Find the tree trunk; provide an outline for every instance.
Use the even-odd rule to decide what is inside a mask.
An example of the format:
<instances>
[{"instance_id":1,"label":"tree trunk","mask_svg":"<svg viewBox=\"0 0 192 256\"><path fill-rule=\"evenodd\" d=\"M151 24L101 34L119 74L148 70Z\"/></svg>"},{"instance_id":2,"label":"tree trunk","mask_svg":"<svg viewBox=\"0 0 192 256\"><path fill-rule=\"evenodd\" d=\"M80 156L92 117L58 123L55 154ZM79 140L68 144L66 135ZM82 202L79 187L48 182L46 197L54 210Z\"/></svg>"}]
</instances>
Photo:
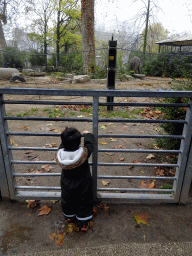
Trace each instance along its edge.
<instances>
[{"instance_id":1,"label":"tree trunk","mask_svg":"<svg viewBox=\"0 0 192 256\"><path fill-rule=\"evenodd\" d=\"M57 12L57 28L56 32L57 36L56 43L56 67L60 66L59 65L59 61L60 61L59 57L60 51L60 44L59 46L60 40L60 22L61 6L61 0L59 0L59 8Z\"/></svg>"},{"instance_id":2,"label":"tree trunk","mask_svg":"<svg viewBox=\"0 0 192 256\"><path fill-rule=\"evenodd\" d=\"M94 73L95 71L95 47L94 28L94 0L81 0L81 9L82 29L82 51L83 69L83 73L86 74Z\"/></svg>"},{"instance_id":3,"label":"tree trunk","mask_svg":"<svg viewBox=\"0 0 192 256\"><path fill-rule=\"evenodd\" d=\"M148 0L148 5L146 19L146 25L144 39L143 53L145 57L146 48L147 44L147 38L148 30L149 16L150 4L150 0Z\"/></svg>"},{"instance_id":4,"label":"tree trunk","mask_svg":"<svg viewBox=\"0 0 192 256\"><path fill-rule=\"evenodd\" d=\"M7 46L6 43L4 35L4 33L1 20L0 21L0 50L6 47Z\"/></svg>"},{"instance_id":5,"label":"tree trunk","mask_svg":"<svg viewBox=\"0 0 192 256\"><path fill-rule=\"evenodd\" d=\"M46 10L44 10L44 23L45 21L44 26L44 62L45 68L47 71L47 23L46 14Z\"/></svg>"}]
</instances>

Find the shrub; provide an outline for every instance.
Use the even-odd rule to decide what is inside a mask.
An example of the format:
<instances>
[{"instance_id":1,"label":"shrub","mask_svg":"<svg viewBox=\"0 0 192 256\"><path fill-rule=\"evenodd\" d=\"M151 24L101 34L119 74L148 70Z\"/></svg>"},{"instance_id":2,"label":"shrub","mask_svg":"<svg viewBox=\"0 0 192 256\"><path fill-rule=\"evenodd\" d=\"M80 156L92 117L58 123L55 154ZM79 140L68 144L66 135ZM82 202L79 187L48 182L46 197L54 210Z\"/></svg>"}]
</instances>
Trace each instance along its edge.
<instances>
[{"instance_id":1,"label":"shrub","mask_svg":"<svg viewBox=\"0 0 192 256\"><path fill-rule=\"evenodd\" d=\"M184 120L186 115L186 108L182 107L160 107L161 111L165 114L162 119L179 120ZM161 125L167 134L171 135L182 135L183 129L184 124L164 123L166 124L161 124ZM168 149L179 149L180 145L180 140L178 139L157 139L157 144L161 147ZM173 85L171 87L172 90L183 91L188 91L192 90L192 80L186 80L188 81L182 80L184 81L178 81ZM164 102L167 103L188 103L188 99L186 98L164 98Z\"/></svg>"},{"instance_id":2,"label":"shrub","mask_svg":"<svg viewBox=\"0 0 192 256\"><path fill-rule=\"evenodd\" d=\"M1 58L0 57L1 66L13 68L22 68L26 59L26 52L22 51L20 51L15 47L6 47L4 51L2 51Z\"/></svg>"},{"instance_id":3,"label":"shrub","mask_svg":"<svg viewBox=\"0 0 192 256\"><path fill-rule=\"evenodd\" d=\"M31 63L32 66L37 66L35 65L40 66L46 65L45 64L45 59L42 51L40 52L36 51L38 50L33 50L30 54L28 58L30 63Z\"/></svg>"}]
</instances>

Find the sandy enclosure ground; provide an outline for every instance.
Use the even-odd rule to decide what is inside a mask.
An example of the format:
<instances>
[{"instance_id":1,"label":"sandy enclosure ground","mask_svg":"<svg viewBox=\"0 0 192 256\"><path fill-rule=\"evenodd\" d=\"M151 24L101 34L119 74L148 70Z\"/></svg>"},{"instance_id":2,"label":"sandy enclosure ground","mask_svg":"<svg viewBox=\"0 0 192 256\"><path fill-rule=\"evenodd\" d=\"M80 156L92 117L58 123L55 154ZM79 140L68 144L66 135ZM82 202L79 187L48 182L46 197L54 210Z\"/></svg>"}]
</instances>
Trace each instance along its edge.
<instances>
[{"instance_id":1,"label":"sandy enclosure ground","mask_svg":"<svg viewBox=\"0 0 192 256\"><path fill-rule=\"evenodd\" d=\"M157 149L157 147L155 139L127 138L112 138L113 134L131 134L135 135L139 134L154 135L158 134L164 130L157 124L128 123L124 122L120 123L114 123L112 119L121 117L118 113L123 113L125 118L138 119L145 118L146 107L114 107L114 112L109 116L110 122L105 123L99 122L99 134L110 134L111 138L99 138L98 143L99 149ZM12 105L6 104L6 112L8 116L21 116L54 117L83 118L92 118L92 108L84 106L77 106L73 105L69 107L60 105L16 105ZM53 151L21 150L12 150L13 159L24 161L55 161L56 148L60 145L60 136L49 137L45 136L39 137L35 136L10 136L12 146L19 147L44 147L53 149ZM10 132L25 132L48 133L58 134L67 126L76 126L81 132L85 129L92 132L92 122L44 121L14 121L10 120L8 124ZM146 153L98 152L98 163L165 163L170 162L173 158L165 154L155 154L151 157ZM27 83L17 83L1 82L0 87L7 87L46 88L67 89L86 89L101 90L106 89L106 85L93 82L94 81L84 84L69 84L58 82L48 77L34 78L27 79ZM162 78L146 77L144 80L136 79L126 82L116 82L116 89L123 90L164 90L169 89L172 80L168 78ZM159 174L157 167L112 166L98 166L98 175L140 176L155 176ZM16 180L17 185L26 186L50 186L59 187L59 177L18 177ZM98 188L137 188L141 186L142 180L122 179L98 179ZM5 95L4 99L15 100L48 100L70 102L89 102L93 99L89 97L62 97ZM57 173L61 172L61 168L55 165L49 165L47 168L43 165L35 164L16 164L13 166L16 173L39 173L44 172L53 173ZM115 98L114 102L160 102L155 98L129 98ZM165 184L160 181L155 181L152 185L152 181L143 181L151 184L152 188L158 188ZM159 172L170 176L174 175L175 170L164 168L163 172L160 168ZM100 118L104 118L108 115L106 107L102 107L99 111ZM106 102L106 98L101 98L99 102ZM147 112L155 110L149 107Z\"/></svg>"}]
</instances>

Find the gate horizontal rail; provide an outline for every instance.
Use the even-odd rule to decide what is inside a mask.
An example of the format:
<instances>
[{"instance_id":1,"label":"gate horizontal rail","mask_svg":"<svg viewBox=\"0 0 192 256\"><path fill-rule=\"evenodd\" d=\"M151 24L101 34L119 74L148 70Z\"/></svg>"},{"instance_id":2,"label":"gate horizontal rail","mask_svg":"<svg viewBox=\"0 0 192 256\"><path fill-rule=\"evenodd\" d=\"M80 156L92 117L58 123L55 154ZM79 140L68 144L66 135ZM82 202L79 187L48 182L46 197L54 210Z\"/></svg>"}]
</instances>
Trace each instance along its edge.
<instances>
[{"instance_id":1,"label":"gate horizontal rail","mask_svg":"<svg viewBox=\"0 0 192 256\"><path fill-rule=\"evenodd\" d=\"M58 150L58 147L51 148L27 146L23 147L10 145L10 136L37 137L59 137L61 133L35 132L20 132L10 131L8 127L8 122L13 122L17 121L22 122L28 121L33 122L45 122L49 121L64 122L81 122L92 123L93 131L95 142L95 149L93 153L93 158L91 163L94 187L94 193L95 199L110 200L122 200L145 202L179 202L180 195L183 182L188 159L188 153L190 148L192 132L191 130L192 124L192 114L191 107L192 91L141 91L113 90L67 90L51 89L29 88L0 88L0 128L2 144L2 150L4 158L6 172L11 198L26 198L31 199L44 198L60 198L60 186L22 186L18 185L15 179L19 177L37 177L41 178L50 177L59 177L61 173L23 173L15 172L14 167L18 165L41 165L43 164L56 165L56 161L36 161L30 160L26 161L13 159L12 152L17 151L28 150L53 152ZM185 120L144 119L114 118L99 118L99 106L109 106L110 105L121 107L184 107L188 109L187 115ZM59 105L63 106L68 105L87 106L92 108L93 118L87 118L46 117L16 116L7 116L5 105L15 105L51 105L55 106ZM98 123L122 123L127 124L131 123L152 124L160 124L171 123L184 125L184 131L182 135L169 135L163 134L159 135L133 134L99 134ZM147 139L177 139L181 140L181 146L179 150L146 149L109 149L98 148L98 142L99 138L109 138L126 139L130 138ZM178 159L177 164L161 163L111 163L98 161L98 154L103 152L122 153L153 153L174 154L178 155ZM98 175L97 167L106 167L106 166L123 168L124 167L142 167L171 168L176 169L175 176L153 176L141 175L137 176L131 175ZM102 179L115 180L169 181L173 183L173 187L168 189L162 188L145 188L139 187L135 188L129 187L121 187L117 188L109 187L97 188L97 181ZM121 97L154 98L181 97L190 99L189 104L142 103L123 102L105 103L106 97L112 97L116 98ZM8 100L3 98L3 95L18 95L25 96L30 95L54 97L57 96L62 97L79 96L81 101L51 100ZM82 96L88 98L87 101L82 101ZM94 99L90 102L90 97ZM105 191L102 193L98 192Z\"/></svg>"}]
</instances>

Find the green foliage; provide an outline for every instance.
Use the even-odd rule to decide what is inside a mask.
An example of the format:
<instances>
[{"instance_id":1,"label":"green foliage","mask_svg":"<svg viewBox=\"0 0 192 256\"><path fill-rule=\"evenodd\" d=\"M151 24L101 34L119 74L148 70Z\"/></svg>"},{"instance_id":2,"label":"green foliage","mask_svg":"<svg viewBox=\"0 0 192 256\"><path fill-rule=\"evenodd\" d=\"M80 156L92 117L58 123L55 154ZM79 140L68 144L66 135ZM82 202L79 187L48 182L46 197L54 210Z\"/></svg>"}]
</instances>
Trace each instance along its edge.
<instances>
[{"instance_id":1,"label":"green foliage","mask_svg":"<svg viewBox=\"0 0 192 256\"><path fill-rule=\"evenodd\" d=\"M143 71L146 75L151 76L158 76L158 77L162 76L176 78L180 77L187 78L191 78L192 76L191 71L192 65L192 61L191 57L187 56L180 55L160 54L146 54L146 56L143 67Z\"/></svg>"},{"instance_id":2,"label":"green foliage","mask_svg":"<svg viewBox=\"0 0 192 256\"><path fill-rule=\"evenodd\" d=\"M163 119L178 120L184 120L186 115L186 108L182 107L161 107L160 109L162 113L164 113ZM183 124L166 123L161 125L167 134L171 135L181 135L183 131ZM168 138L170 139L157 139L157 142L158 146L163 148L170 149L179 149L180 145L180 140L178 139L174 139ZM171 88L172 90L183 91L188 91L192 90L192 80L189 80L185 81L177 81ZM188 99L186 98L164 98L164 102L167 103L188 103Z\"/></svg>"},{"instance_id":3,"label":"green foliage","mask_svg":"<svg viewBox=\"0 0 192 256\"><path fill-rule=\"evenodd\" d=\"M107 77L107 72L106 67L102 67L98 65L95 67L95 72L96 73L92 74L91 79L103 79Z\"/></svg>"},{"instance_id":4,"label":"green foliage","mask_svg":"<svg viewBox=\"0 0 192 256\"><path fill-rule=\"evenodd\" d=\"M1 66L3 66L13 68L22 68L26 59L26 52L22 51L19 51L17 48L13 47L6 47L4 51L2 53L0 59Z\"/></svg>"},{"instance_id":5,"label":"green foliage","mask_svg":"<svg viewBox=\"0 0 192 256\"><path fill-rule=\"evenodd\" d=\"M45 59L42 51L40 52L36 51L38 50L33 50L30 54L28 58L28 59L32 66L39 65L37 66L41 66L45 65Z\"/></svg>"},{"instance_id":6,"label":"green foliage","mask_svg":"<svg viewBox=\"0 0 192 256\"><path fill-rule=\"evenodd\" d=\"M67 53L61 52L60 57L60 62L61 68L60 66L60 71L64 73L71 73L71 72L75 74L82 74L83 66L82 62L81 53ZM51 58L48 61L48 65L49 67L54 66L55 68L56 64L56 56L54 53Z\"/></svg>"}]
</instances>

